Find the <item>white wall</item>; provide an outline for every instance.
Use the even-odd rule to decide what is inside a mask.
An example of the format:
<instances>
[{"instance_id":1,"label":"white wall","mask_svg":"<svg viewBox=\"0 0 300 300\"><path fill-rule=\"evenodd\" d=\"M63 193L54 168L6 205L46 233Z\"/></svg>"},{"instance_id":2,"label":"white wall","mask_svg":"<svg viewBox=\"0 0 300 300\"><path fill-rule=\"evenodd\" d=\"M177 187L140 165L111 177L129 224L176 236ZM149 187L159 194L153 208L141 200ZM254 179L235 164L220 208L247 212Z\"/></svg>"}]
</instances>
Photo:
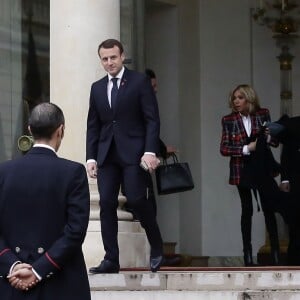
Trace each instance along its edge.
<instances>
[{"instance_id":1,"label":"white wall","mask_svg":"<svg viewBox=\"0 0 300 300\"><path fill-rule=\"evenodd\" d=\"M175 16L171 17L171 8L161 7L150 14L146 12L146 65L156 70L159 82L159 91L158 95L162 124L162 137L169 143L178 145L181 159L190 162L195 182L195 190L181 194L159 198L159 221L165 239L178 239L180 253L215 256L240 256L242 252L242 243L240 229L240 217L241 211L239 197L235 187L228 184L229 170L229 159L220 155L219 150L221 134L221 119L223 115L230 113L227 100L229 91L240 83L248 83L254 86L261 100L261 105L270 109L272 120L278 119L280 115L280 71L277 57L281 51L276 46L271 32L267 27L257 25L251 18L251 0L228 0L220 2L219 0L192 0L190 1L177 1L176 12L178 19L178 36L176 36L176 26L169 23ZM255 254L265 241L265 230L263 214L255 209L253 220L253 246ZM297 86L300 74L299 62L296 56L293 65L293 79L294 99L299 99L300 90ZM300 104L294 100L294 115L300 112ZM178 54L173 43L178 41ZM299 46L290 51L296 54ZM178 83L173 77L178 75ZM279 149L274 153L278 157ZM177 70L175 55L177 55Z\"/></svg>"},{"instance_id":2,"label":"white wall","mask_svg":"<svg viewBox=\"0 0 300 300\"><path fill-rule=\"evenodd\" d=\"M291 50L291 52L295 57L293 61L292 77L293 95L293 115L296 116L300 115L300 65L300 57L299 52L300 54L300 43L299 38L296 42L295 46Z\"/></svg>"},{"instance_id":3,"label":"white wall","mask_svg":"<svg viewBox=\"0 0 300 300\"><path fill-rule=\"evenodd\" d=\"M179 90L180 112L180 156L182 161L189 161L194 180L195 186L194 190L180 194L180 217L181 221L180 232L181 253L185 253L195 255L201 255L202 239L201 232L203 227L202 214L202 201L201 197L202 191L202 181L201 170L202 166L201 155L201 122L200 91L202 84L200 80L200 62L201 46L199 38L199 0L192 0L190 1L179 1L179 71Z\"/></svg>"},{"instance_id":4,"label":"white wall","mask_svg":"<svg viewBox=\"0 0 300 300\"><path fill-rule=\"evenodd\" d=\"M146 66L152 68L156 71L159 83L158 99L161 117L161 137L168 144L178 146L181 161L189 161L195 182L195 190L180 194L158 197L158 217L164 240L178 243L178 252L196 255L223 256L238 256L242 254L242 248L240 228L240 201L235 187L228 185L229 167L229 160L219 154L219 147L221 132L221 117L230 112L227 103L229 90L241 83L253 84L261 99L261 105L270 108L272 119L279 118L279 94L280 78L279 63L276 57L281 51L276 48L270 29L253 23L250 16L250 0L179 0L174 2L177 6L168 5L146 12L145 36L146 48ZM86 117L90 84L104 74L96 54L98 43L105 38L119 36L119 1L93 0L90 6L84 5L82 1L64 1L64 8L61 1L53 0L51 6L51 99L59 104L66 112L67 126L66 139L61 150L62 154L72 159L84 161ZM255 212L253 223L253 239L254 253L264 243L265 231L263 216ZM298 84L300 77L300 66L299 59L296 54L293 65L294 114L300 114L300 88ZM295 54L299 53L299 43L291 52ZM60 17L63 9L65 18Z\"/></svg>"},{"instance_id":5,"label":"white wall","mask_svg":"<svg viewBox=\"0 0 300 300\"><path fill-rule=\"evenodd\" d=\"M229 167L229 159L221 156L219 152L219 146L221 134L221 116L230 112L227 103L228 94L230 90L240 83L247 83L252 84L258 93L262 106L270 109L272 120L278 119L280 115L280 74L279 63L276 57L280 54L280 49L276 48L275 41L272 37L271 30L264 26L257 25L250 16L250 1L232 0L227 0L225 5L220 5L220 1L214 0L201 0L200 5L200 42L201 94L200 98L201 106L201 164L202 180L201 189L202 211L202 255L223 256L242 255L242 246L240 228L240 200L235 187L228 185ZM253 220L253 249L254 255L265 242L265 231L264 220L262 212L258 213L255 208ZM299 72L299 61L294 60L294 96L299 94L295 81ZM294 109L298 107L299 112L299 105L295 100ZM278 156L279 149L274 152ZM279 224L283 225L279 216Z\"/></svg>"},{"instance_id":6,"label":"white wall","mask_svg":"<svg viewBox=\"0 0 300 300\"><path fill-rule=\"evenodd\" d=\"M223 256L241 255L242 247L240 228L240 200L235 187L228 185L229 169L229 158L222 157L219 152L219 148L221 133L221 116L230 112L227 101L229 91L237 85L243 83L247 83L253 85L261 99L262 106L270 108L272 116L279 117L279 72L276 59L276 49L267 29L252 23L248 1L232 0L225 1L227 5L221 6L219 1L201 1L200 18L201 22L200 29L201 48L200 52L201 58L201 105L202 109L201 122L202 154L201 158L203 179L202 192L202 206L203 226L202 230L203 254L214 256ZM263 215L254 209L253 226L253 254L264 244L265 236L265 231ZM253 203L256 209L255 200Z\"/></svg>"},{"instance_id":7,"label":"white wall","mask_svg":"<svg viewBox=\"0 0 300 300\"><path fill-rule=\"evenodd\" d=\"M178 94L178 38L177 33L178 29L177 14L177 6L167 5L156 7L147 7L145 17L145 66L154 70L156 74L158 83L158 91L157 95L160 112L161 126L161 132L160 136L166 145L172 145L180 149L179 145L180 139L179 122L180 118ZM180 229L179 198L178 194L157 196L158 216L158 220L161 230L163 238L165 242L177 242L177 249L180 249L179 227Z\"/></svg>"},{"instance_id":8,"label":"white wall","mask_svg":"<svg viewBox=\"0 0 300 300\"><path fill-rule=\"evenodd\" d=\"M201 136L202 188L202 209L201 213L203 218L202 229L203 254L212 256L225 255L241 255L240 214L240 201L235 187L228 186L229 168L229 159L221 156L219 150L221 131L221 117L230 112L227 101L229 92L232 88L241 83L251 83L251 45L249 21L249 12L247 1L233 0L226 0L227 5L222 5L216 0L202 0L200 8L200 27L201 87Z\"/></svg>"}]
</instances>

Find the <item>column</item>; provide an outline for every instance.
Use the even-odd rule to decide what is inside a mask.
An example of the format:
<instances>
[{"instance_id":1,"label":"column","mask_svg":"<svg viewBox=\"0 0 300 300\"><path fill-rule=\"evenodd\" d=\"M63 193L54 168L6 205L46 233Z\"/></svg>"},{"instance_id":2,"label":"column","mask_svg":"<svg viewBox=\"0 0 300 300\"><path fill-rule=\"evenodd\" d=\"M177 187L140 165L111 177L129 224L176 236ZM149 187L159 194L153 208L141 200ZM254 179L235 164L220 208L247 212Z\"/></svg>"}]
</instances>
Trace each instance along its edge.
<instances>
[{"instance_id":1,"label":"column","mask_svg":"<svg viewBox=\"0 0 300 300\"><path fill-rule=\"evenodd\" d=\"M91 83L102 77L105 73L101 66L97 52L98 46L102 40L109 38L115 38L119 39L120 33L120 19L119 0L89 0L88 3L83 0L51 0L50 7L50 101L59 105L64 111L66 122L66 134L58 155L81 162L85 162L86 119L87 115L89 100L89 95Z\"/></svg>"}]
</instances>

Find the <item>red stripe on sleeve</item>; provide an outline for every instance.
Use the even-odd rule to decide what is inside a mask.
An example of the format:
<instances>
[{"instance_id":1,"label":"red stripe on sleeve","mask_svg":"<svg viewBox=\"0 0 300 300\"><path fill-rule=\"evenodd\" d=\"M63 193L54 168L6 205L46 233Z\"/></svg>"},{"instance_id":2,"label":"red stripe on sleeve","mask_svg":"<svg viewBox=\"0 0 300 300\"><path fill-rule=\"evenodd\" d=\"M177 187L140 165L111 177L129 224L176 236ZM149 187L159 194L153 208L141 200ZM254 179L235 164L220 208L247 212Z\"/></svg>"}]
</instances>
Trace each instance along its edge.
<instances>
[{"instance_id":1,"label":"red stripe on sleeve","mask_svg":"<svg viewBox=\"0 0 300 300\"><path fill-rule=\"evenodd\" d=\"M0 252L0 256L9 251L11 250L8 248L5 249Z\"/></svg>"},{"instance_id":2,"label":"red stripe on sleeve","mask_svg":"<svg viewBox=\"0 0 300 300\"><path fill-rule=\"evenodd\" d=\"M51 263L58 269L60 270L61 269L52 259L47 252L45 254L47 258L50 262Z\"/></svg>"}]
</instances>

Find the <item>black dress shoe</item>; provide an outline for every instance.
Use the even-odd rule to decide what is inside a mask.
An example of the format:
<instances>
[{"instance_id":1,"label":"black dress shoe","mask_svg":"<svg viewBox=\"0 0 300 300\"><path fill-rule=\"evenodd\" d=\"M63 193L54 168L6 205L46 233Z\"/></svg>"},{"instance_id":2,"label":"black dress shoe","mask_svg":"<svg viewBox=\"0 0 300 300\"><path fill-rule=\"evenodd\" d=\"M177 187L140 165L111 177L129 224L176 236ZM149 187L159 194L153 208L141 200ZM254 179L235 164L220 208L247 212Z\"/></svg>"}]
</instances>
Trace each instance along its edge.
<instances>
[{"instance_id":1,"label":"black dress shoe","mask_svg":"<svg viewBox=\"0 0 300 300\"><path fill-rule=\"evenodd\" d=\"M164 257L162 256L158 256L156 257L150 257L150 268L152 272L157 272L163 264L164 262Z\"/></svg>"},{"instance_id":2,"label":"black dress shoe","mask_svg":"<svg viewBox=\"0 0 300 300\"><path fill-rule=\"evenodd\" d=\"M244 252L244 264L247 268L248 267L254 266L252 255L252 248L248 249L245 249Z\"/></svg>"},{"instance_id":3,"label":"black dress shoe","mask_svg":"<svg viewBox=\"0 0 300 300\"><path fill-rule=\"evenodd\" d=\"M100 265L95 267L91 267L89 270L90 273L95 274L115 273L119 273L120 268L119 264L113 262L108 260L103 260L100 264Z\"/></svg>"},{"instance_id":4,"label":"black dress shoe","mask_svg":"<svg viewBox=\"0 0 300 300\"><path fill-rule=\"evenodd\" d=\"M163 264L162 262L161 266L178 266L181 262L181 258L178 256L171 257L167 257L165 256L163 260Z\"/></svg>"},{"instance_id":5,"label":"black dress shoe","mask_svg":"<svg viewBox=\"0 0 300 300\"><path fill-rule=\"evenodd\" d=\"M279 266L280 264L280 255L279 250L271 250L271 258L272 262L271 262L273 266Z\"/></svg>"}]
</instances>

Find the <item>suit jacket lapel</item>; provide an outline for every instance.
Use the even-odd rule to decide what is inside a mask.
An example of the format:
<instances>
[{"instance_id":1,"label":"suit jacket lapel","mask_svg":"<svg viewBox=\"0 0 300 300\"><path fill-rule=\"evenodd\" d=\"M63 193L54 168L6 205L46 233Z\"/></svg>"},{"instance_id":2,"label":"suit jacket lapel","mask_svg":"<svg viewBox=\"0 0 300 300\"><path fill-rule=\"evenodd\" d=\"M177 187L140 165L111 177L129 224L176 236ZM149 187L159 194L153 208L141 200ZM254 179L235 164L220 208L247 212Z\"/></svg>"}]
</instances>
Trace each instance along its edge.
<instances>
[{"instance_id":1,"label":"suit jacket lapel","mask_svg":"<svg viewBox=\"0 0 300 300\"><path fill-rule=\"evenodd\" d=\"M102 97L99 98L102 99L103 99L103 103L106 109L110 110L111 112L111 108L109 102L107 90L108 82L108 76L106 76L102 82L101 80L101 84L103 85L100 86L101 90Z\"/></svg>"},{"instance_id":2,"label":"suit jacket lapel","mask_svg":"<svg viewBox=\"0 0 300 300\"><path fill-rule=\"evenodd\" d=\"M243 135L245 133L247 136L246 132L243 122L241 115L238 113L237 114L237 122L239 130Z\"/></svg>"},{"instance_id":3,"label":"suit jacket lapel","mask_svg":"<svg viewBox=\"0 0 300 300\"><path fill-rule=\"evenodd\" d=\"M245 143L248 136L245 128L243 122L241 115L238 112L236 115L236 119L235 121L237 125L238 131L241 137L243 143Z\"/></svg>"},{"instance_id":4,"label":"suit jacket lapel","mask_svg":"<svg viewBox=\"0 0 300 300\"><path fill-rule=\"evenodd\" d=\"M253 135L257 135L257 134L259 131L261 126L263 125L261 119L259 115L251 115L251 119L252 133Z\"/></svg>"}]
</instances>

